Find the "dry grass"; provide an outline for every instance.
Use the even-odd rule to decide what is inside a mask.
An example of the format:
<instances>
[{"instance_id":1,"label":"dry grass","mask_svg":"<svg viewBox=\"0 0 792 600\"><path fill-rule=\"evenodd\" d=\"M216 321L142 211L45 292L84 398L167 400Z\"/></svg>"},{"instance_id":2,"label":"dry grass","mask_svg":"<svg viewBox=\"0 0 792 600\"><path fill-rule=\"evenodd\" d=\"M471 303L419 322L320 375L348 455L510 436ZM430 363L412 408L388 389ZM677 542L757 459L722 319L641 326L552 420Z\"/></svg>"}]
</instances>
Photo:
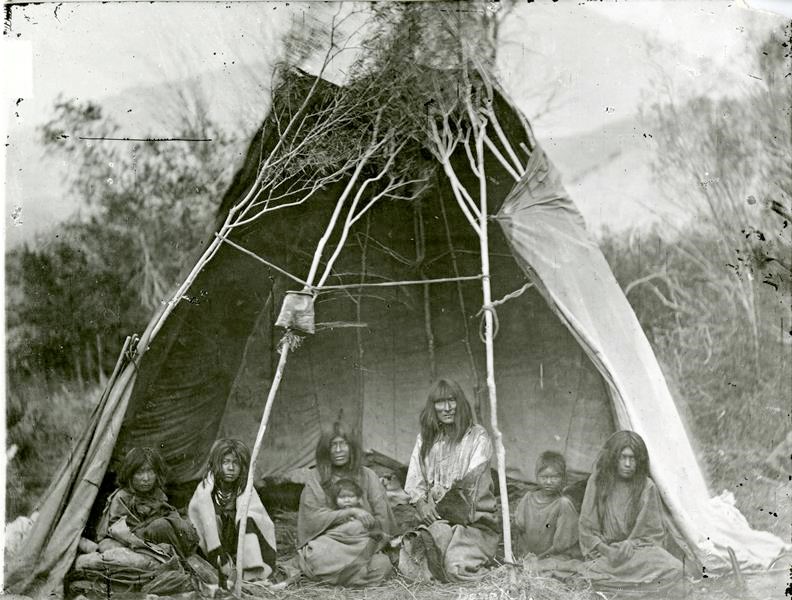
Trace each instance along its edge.
<instances>
[{"instance_id":1,"label":"dry grass","mask_svg":"<svg viewBox=\"0 0 792 600\"><path fill-rule=\"evenodd\" d=\"M417 600L421 599L444 600L592 600L600 598L586 585L570 586L549 578L530 576L524 569L501 566L492 570L481 580L475 583L457 584L419 583L410 582L399 576L390 579L380 584L361 589L324 586L302 580L297 584L283 590L275 591L263 590L258 597L301 600Z\"/></svg>"},{"instance_id":2,"label":"dry grass","mask_svg":"<svg viewBox=\"0 0 792 600\"><path fill-rule=\"evenodd\" d=\"M727 577L716 580L700 580L696 582L686 582L684 586L670 593L660 594L639 593L630 595L605 594L593 591L584 580L573 584L566 584L550 578L533 576L518 566L512 569L502 566L490 571L480 582L463 584L413 583L397 576L378 585L362 589L323 586L303 580L283 590L274 591L263 589L258 594L245 597L250 598L275 598L279 600L553 600L624 600L628 599L677 600L769 600L783 598L788 579L783 571L747 578L747 589L740 589L732 578Z\"/></svg>"}]
</instances>

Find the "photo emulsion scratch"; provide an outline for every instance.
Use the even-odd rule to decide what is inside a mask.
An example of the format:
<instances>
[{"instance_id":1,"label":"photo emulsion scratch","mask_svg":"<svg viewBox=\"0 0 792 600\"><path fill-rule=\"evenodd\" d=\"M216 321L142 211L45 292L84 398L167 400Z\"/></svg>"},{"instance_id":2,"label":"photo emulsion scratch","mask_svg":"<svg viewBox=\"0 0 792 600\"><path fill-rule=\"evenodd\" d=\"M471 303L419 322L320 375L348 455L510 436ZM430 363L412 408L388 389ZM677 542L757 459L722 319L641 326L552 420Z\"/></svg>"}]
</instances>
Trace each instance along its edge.
<instances>
[{"instance_id":1,"label":"photo emulsion scratch","mask_svg":"<svg viewBox=\"0 0 792 600\"><path fill-rule=\"evenodd\" d=\"M27 88L5 94L5 302L6 332L4 592L14 598L233 598L433 600L776 599L792 593L792 23L770 8L723 1L501 2L109 2L5 3L4 45L28 48Z\"/></svg>"}]
</instances>

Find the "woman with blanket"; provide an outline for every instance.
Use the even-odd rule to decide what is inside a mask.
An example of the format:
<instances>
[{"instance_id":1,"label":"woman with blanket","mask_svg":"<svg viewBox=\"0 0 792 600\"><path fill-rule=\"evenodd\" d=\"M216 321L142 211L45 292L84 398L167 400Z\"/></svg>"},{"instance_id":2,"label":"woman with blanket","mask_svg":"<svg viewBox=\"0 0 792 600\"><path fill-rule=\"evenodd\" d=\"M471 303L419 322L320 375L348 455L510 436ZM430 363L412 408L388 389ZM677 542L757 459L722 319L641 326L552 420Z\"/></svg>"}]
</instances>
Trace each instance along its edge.
<instances>
[{"instance_id":1,"label":"woman with blanket","mask_svg":"<svg viewBox=\"0 0 792 600\"><path fill-rule=\"evenodd\" d=\"M328 584L360 587L378 583L388 576L392 569L389 559L379 551L395 530L394 520L386 494L376 473L360 465L361 453L357 440L339 423L335 423L331 430L323 432L316 449L316 468L304 487L300 501L298 517L298 561L303 574L310 579ZM338 507L337 503L338 491L334 486L341 480L353 480L360 489L359 506Z\"/></svg>"},{"instance_id":2,"label":"woman with blanket","mask_svg":"<svg viewBox=\"0 0 792 600\"><path fill-rule=\"evenodd\" d=\"M197 544L197 535L190 522L182 518L168 501L163 489L165 482L165 464L158 452L152 448L138 447L130 450L124 458L117 474L120 487L110 495L97 528L97 547L91 552L78 555L69 577L70 595L109 595L118 592L137 592L166 595L194 591L194 581L190 574L196 574L207 583L212 582L201 577L201 560L194 554Z\"/></svg>"},{"instance_id":3,"label":"woman with blanket","mask_svg":"<svg viewBox=\"0 0 792 600\"><path fill-rule=\"evenodd\" d=\"M663 520L661 500L657 488L649 475L649 459L644 441L637 433L630 431L618 431L609 438L599 456L595 469L588 482L581 510L579 525L579 539L582 552L591 561L586 564L582 575L593 582L596 589L625 592L635 591L641 594L651 591L663 591L682 580L682 564L663 548L666 536Z\"/></svg>"},{"instance_id":4,"label":"woman with blanket","mask_svg":"<svg viewBox=\"0 0 792 600\"><path fill-rule=\"evenodd\" d=\"M133 448L126 454L118 473L119 488L108 499L107 504L97 529L97 538L100 542L109 537L133 550L150 548L149 544L168 544L184 559L195 551L197 540L196 532L188 521L180 517L175 508L169 504L163 489L165 481L165 464L158 452L150 448Z\"/></svg>"},{"instance_id":5,"label":"woman with blanket","mask_svg":"<svg viewBox=\"0 0 792 600\"><path fill-rule=\"evenodd\" d=\"M198 485L189 504L188 515L198 534L200 549L209 562L217 568L222 582L235 574L242 499L250 464L250 452L242 441L235 439L221 439L216 441L210 451L207 470L203 479ZM276 567L276 547L274 526L257 493L254 489L250 499L244 544L243 578L247 581L266 580Z\"/></svg>"},{"instance_id":6,"label":"woman with blanket","mask_svg":"<svg viewBox=\"0 0 792 600\"><path fill-rule=\"evenodd\" d=\"M474 423L471 409L461 388L455 381L441 379L432 388L420 417L421 430L411 456L405 487L424 525L404 536L399 566L404 575L413 579L434 579L450 582L478 580L485 573L485 567L494 557L499 539L495 500L490 472L490 461L493 451L491 440L483 427Z\"/></svg>"}]
</instances>

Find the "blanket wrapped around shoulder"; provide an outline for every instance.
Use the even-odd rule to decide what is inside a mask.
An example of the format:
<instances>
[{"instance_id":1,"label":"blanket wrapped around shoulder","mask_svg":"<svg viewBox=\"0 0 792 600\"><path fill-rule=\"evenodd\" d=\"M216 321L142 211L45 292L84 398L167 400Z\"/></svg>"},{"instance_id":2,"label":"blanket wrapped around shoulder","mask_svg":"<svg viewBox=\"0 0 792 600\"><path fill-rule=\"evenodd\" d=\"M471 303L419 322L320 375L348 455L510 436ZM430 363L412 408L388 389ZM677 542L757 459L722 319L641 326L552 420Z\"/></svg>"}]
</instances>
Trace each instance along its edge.
<instances>
[{"instance_id":1,"label":"blanket wrapped around shoulder","mask_svg":"<svg viewBox=\"0 0 792 600\"><path fill-rule=\"evenodd\" d=\"M353 519L331 528L302 547L298 553L298 563L303 574L310 579L333 585L351 585L360 570L366 566L383 544L382 537L366 530L360 522Z\"/></svg>"},{"instance_id":2,"label":"blanket wrapped around shoulder","mask_svg":"<svg viewBox=\"0 0 792 600\"><path fill-rule=\"evenodd\" d=\"M250 580L266 579L275 568L276 542L274 525L258 495L254 490L250 501L244 546L244 559L243 566L244 578ZM221 548L221 543L217 517L212 495L214 488L213 476L210 472L197 486L188 507L188 516L197 531L201 550L207 556ZM241 516L243 495L236 498L236 523L238 531ZM222 548L234 558L236 555L236 548Z\"/></svg>"},{"instance_id":3,"label":"blanket wrapped around shoulder","mask_svg":"<svg viewBox=\"0 0 792 600\"><path fill-rule=\"evenodd\" d=\"M377 525L371 529L367 529L356 519L344 520L342 511L336 509L329 499L316 472L307 480L301 496L298 520L298 561L303 574L310 579L332 585L363 586L374 584L388 576L391 570L389 559L379 551L395 530L395 521L384 489L376 474L366 467L362 467L357 479L362 491L361 508L373 516Z\"/></svg>"}]
</instances>

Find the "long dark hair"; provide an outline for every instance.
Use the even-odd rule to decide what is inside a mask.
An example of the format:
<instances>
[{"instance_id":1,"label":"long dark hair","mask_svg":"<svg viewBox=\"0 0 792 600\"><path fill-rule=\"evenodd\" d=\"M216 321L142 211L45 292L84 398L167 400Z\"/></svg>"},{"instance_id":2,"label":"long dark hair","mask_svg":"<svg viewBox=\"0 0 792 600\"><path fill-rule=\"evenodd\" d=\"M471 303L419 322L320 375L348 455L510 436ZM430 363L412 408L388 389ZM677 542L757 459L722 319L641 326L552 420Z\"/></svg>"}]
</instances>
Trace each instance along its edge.
<instances>
[{"instance_id":1,"label":"long dark hair","mask_svg":"<svg viewBox=\"0 0 792 600\"><path fill-rule=\"evenodd\" d=\"M422 461L426 460L429 452L440 434L445 433L453 444L459 443L463 437L474 423L472 410L462 389L456 381L449 379L439 379L434 385L428 394L427 401L420 415L419 421L421 431L422 445L420 454ZM434 403L442 400L456 400L455 422L453 426L443 426L438 419L435 409Z\"/></svg>"},{"instance_id":2,"label":"long dark hair","mask_svg":"<svg viewBox=\"0 0 792 600\"><path fill-rule=\"evenodd\" d=\"M221 481L222 467L223 458L228 454L232 454L238 461L240 465L240 473L237 483L238 493L245 487L251 460L251 453L247 446L240 439L224 438L216 441L210 450L206 474L212 473L215 483Z\"/></svg>"},{"instance_id":3,"label":"long dark hair","mask_svg":"<svg viewBox=\"0 0 792 600\"><path fill-rule=\"evenodd\" d=\"M133 492L131 483L136 472L141 468L145 466L150 466L156 475L157 480L155 489L164 487L166 479L166 467L163 459L157 450L147 447L134 447L125 456L119 469L117 475L119 485Z\"/></svg>"},{"instance_id":4,"label":"long dark hair","mask_svg":"<svg viewBox=\"0 0 792 600\"><path fill-rule=\"evenodd\" d=\"M346 466L341 468L335 468L335 472L343 471L344 477L355 480L359 480L361 461L361 451L357 436L342 423L337 421L333 423L331 428L323 430L316 447L315 457L322 487L328 492L334 469L331 460L330 446L333 439L337 437L343 438L349 446L349 460Z\"/></svg>"},{"instance_id":5,"label":"long dark hair","mask_svg":"<svg viewBox=\"0 0 792 600\"><path fill-rule=\"evenodd\" d=\"M633 476L629 482L630 490L630 500L627 516L627 523L629 528L633 527L638 513L640 498L649 475L649 460L648 453L645 443L639 434L628 430L623 430L613 434L606 442L598 457L596 468L596 503L598 510L600 523L602 527L607 502L617 477L617 467L620 454L626 448L630 448L634 453L636 464L636 468Z\"/></svg>"}]
</instances>

